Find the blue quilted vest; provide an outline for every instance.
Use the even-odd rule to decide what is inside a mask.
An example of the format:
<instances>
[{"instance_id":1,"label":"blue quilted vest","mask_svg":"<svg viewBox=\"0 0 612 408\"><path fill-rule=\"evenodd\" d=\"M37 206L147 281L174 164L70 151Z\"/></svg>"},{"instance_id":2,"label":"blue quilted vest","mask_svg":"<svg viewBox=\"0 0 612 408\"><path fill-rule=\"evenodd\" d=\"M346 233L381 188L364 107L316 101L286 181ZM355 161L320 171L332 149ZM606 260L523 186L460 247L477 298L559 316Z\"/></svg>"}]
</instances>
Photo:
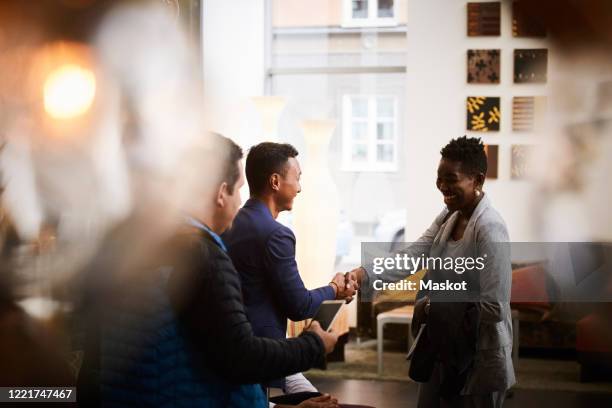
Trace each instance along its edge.
<instances>
[{"instance_id":1,"label":"blue quilted vest","mask_svg":"<svg viewBox=\"0 0 612 408\"><path fill-rule=\"evenodd\" d=\"M165 289L169 270L162 268L159 279L146 287L141 287L139 301L132 304L128 301L119 303L106 311L108 317L101 327L100 348L100 394L102 406L119 407L125 406L152 407L191 407L268 408L267 400L260 386L256 384L234 385L226 382L202 363L204 357L188 347L180 328Z\"/></svg>"}]
</instances>

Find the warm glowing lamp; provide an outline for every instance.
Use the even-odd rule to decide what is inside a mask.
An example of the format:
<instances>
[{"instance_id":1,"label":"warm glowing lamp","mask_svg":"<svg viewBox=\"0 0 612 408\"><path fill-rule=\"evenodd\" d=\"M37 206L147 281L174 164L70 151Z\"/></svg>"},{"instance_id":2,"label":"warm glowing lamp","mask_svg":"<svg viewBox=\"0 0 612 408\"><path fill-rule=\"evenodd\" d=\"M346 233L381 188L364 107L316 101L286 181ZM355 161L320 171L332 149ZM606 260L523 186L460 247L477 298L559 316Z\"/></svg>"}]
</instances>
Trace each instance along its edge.
<instances>
[{"instance_id":1,"label":"warm glowing lamp","mask_svg":"<svg viewBox=\"0 0 612 408\"><path fill-rule=\"evenodd\" d=\"M262 121L262 137L263 141L277 141L277 131L279 118L282 111L286 105L286 98L279 96L259 96L251 98Z\"/></svg>"},{"instance_id":2,"label":"warm glowing lamp","mask_svg":"<svg viewBox=\"0 0 612 408\"><path fill-rule=\"evenodd\" d=\"M44 83L43 89L44 105L44 109L52 118L64 120L74 118L83 114L89 110L92 105L96 91L96 83L95 76L91 70L72 64L66 64L60 66L49 73Z\"/></svg>"}]
</instances>

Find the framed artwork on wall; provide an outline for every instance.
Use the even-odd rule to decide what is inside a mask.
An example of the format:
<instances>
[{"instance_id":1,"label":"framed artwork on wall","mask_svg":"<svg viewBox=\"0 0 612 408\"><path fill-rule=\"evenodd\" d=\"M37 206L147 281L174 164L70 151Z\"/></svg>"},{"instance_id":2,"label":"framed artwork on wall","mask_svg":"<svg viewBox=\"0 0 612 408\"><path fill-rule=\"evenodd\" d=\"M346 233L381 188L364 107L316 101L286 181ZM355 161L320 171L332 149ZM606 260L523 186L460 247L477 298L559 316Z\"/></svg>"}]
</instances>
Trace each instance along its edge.
<instances>
[{"instance_id":1,"label":"framed artwork on wall","mask_svg":"<svg viewBox=\"0 0 612 408\"><path fill-rule=\"evenodd\" d=\"M484 84L498 84L500 81L500 49L469 49L467 52L467 82L475 84L481 83Z\"/></svg>"},{"instance_id":2,"label":"framed artwork on wall","mask_svg":"<svg viewBox=\"0 0 612 408\"><path fill-rule=\"evenodd\" d=\"M511 178L515 180L527 178L528 168L528 164L529 156L531 152L531 146L527 145L512 145L511 150Z\"/></svg>"},{"instance_id":3,"label":"framed artwork on wall","mask_svg":"<svg viewBox=\"0 0 612 408\"><path fill-rule=\"evenodd\" d=\"M467 4L467 36L500 36L501 18L501 2L471 2Z\"/></svg>"},{"instance_id":4,"label":"framed artwork on wall","mask_svg":"<svg viewBox=\"0 0 612 408\"><path fill-rule=\"evenodd\" d=\"M494 145L486 144L485 147L485 151L487 158L487 170L486 179L498 179L498 165L499 157L498 159L499 149L499 145Z\"/></svg>"},{"instance_id":5,"label":"framed artwork on wall","mask_svg":"<svg viewBox=\"0 0 612 408\"><path fill-rule=\"evenodd\" d=\"M467 130L472 131L484 132L493 131L499 131L500 127L501 114L500 109L500 97L494 97L469 96L471 97L467 97L466 106Z\"/></svg>"},{"instance_id":6,"label":"framed artwork on wall","mask_svg":"<svg viewBox=\"0 0 612 408\"><path fill-rule=\"evenodd\" d=\"M533 17L533 13L529 13L529 11L526 7L527 1L514 1L512 5L512 33L513 37L546 37L546 29L544 23L536 18Z\"/></svg>"},{"instance_id":7,"label":"framed artwork on wall","mask_svg":"<svg viewBox=\"0 0 612 408\"><path fill-rule=\"evenodd\" d=\"M512 130L519 132L530 132L542 129L545 116L547 100L545 96L517 96L513 98L512 125Z\"/></svg>"},{"instance_id":8,"label":"framed artwork on wall","mask_svg":"<svg viewBox=\"0 0 612 408\"><path fill-rule=\"evenodd\" d=\"M547 65L548 49L514 49L514 83L545 83L547 80Z\"/></svg>"}]
</instances>

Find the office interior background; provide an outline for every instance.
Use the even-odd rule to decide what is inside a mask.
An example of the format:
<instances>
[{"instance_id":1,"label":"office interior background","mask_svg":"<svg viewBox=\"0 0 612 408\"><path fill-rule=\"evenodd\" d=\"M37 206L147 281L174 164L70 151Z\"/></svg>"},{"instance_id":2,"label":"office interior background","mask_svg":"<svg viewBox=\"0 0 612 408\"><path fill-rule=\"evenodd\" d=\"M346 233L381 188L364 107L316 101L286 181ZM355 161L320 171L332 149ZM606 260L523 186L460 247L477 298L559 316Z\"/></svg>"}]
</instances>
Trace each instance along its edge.
<instances>
[{"instance_id":1,"label":"office interior background","mask_svg":"<svg viewBox=\"0 0 612 408\"><path fill-rule=\"evenodd\" d=\"M61 322L71 311L61 300L62 271L72 271L86 259L85 240L95 240L132 207L125 174L127 156L145 169L167 172L184 135L195 131L187 125L189 117L198 116L206 128L234 139L244 150L264 140L290 143L297 148L303 173L302 192L297 196L295 210L280 217L296 233L298 266L308 288L326 284L335 272L345 272L360 264L363 242L386 242L390 250L417 239L444 206L435 182L441 148L452 139L464 135L481 137L487 148L489 170L484 189L506 222L512 243L589 242L601 244L610 266L612 183L612 140L608 122L612 114L612 8L606 1L317 0L159 0L183 28L181 34L170 27L160 36L153 17L136 19L142 32L135 36L121 17L111 22L95 37L102 54L142 107L138 114L151 120L151 136L134 151L123 150L121 138L109 138L103 123L120 123L119 114L102 103L95 105L97 118L89 129L31 125L36 121L12 121L10 116L24 107L13 96L13 74L20 61L14 50L3 52L4 78L0 79L4 145L1 156L4 213L11 216L20 235L30 241L18 253L20 304L31 316L63 333ZM612 402L612 310L607 302L566 302L550 293L559 279L539 254L513 258L513 293L522 289L537 293L536 301L512 301L517 381L506 406L554 404L560 407L609 406ZM411 295L382 294L373 302L352 301L336 324L343 337L324 370L311 370L306 377L346 402L388 406L416 406L416 384L408 378L405 357L409 342ZM96 89L111 107L117 95L100 80ZM69 350L70 365L78 372L80 350ZM158 99L148 97L153 83L164 89ZM89 53L77 47L70 55L87 59ZM297 335L304 324L291 324L288 335ZM8 50L12 39L0 36L0 45ZM178 38L186 33L194 52ZM133 61L127 69L120 62ZM189 101L203 99L201 106Z\"/></svg>"}]
</instances>

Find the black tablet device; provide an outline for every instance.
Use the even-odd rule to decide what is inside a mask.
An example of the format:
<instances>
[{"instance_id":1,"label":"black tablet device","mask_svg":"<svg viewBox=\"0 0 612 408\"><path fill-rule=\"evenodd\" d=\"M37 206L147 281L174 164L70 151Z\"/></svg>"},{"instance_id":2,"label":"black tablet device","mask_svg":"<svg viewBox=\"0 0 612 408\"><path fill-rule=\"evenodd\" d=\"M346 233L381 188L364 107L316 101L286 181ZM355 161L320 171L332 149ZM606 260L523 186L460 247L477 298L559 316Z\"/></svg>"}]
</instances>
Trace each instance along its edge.
<instances>
[{"instance_id":1,"label":"black tablet device","mask_svg":"<svg viewBox=\"0 0 612 408\"><path fill-rule=\"evenodd\" d=\"M313 319L319 322L323 330L328 331L338 315L338 313L345 302L344 300L329 300L322 303Z\"/></svg>"}]
</instances>

